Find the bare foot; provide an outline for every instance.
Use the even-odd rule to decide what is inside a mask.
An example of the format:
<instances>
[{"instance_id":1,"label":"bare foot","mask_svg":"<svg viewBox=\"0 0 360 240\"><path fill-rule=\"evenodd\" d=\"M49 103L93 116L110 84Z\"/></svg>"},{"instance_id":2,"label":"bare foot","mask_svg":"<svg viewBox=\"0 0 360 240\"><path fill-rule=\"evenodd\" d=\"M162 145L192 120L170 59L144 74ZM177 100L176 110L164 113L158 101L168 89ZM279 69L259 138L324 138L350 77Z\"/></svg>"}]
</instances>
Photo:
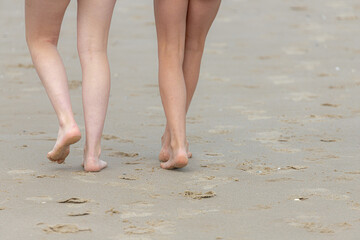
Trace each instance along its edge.
<instances>
[{"instance_id":1,"label":"bare foot","mask_svg":"<svg viewBox=\"0 0 360 240\"><path fill-rule=\"evenodd\" d=\"M64 162L66 157L69 155L70 151L70 145L75 143L79 141L81 138L81 133L77 125L73 125L70 127L64 128L60 128L59 131L57 140L54 146L52 151L51 151L47 154L47 158L51 161L56 162L60 164Z\"/></svg>"},{"instance_id":2,"label":"bare foot","mask_svg":"<svg viewBox=\"0 0 360 240\"><path fill-rule=\"evenodd\" d=\"M86 155L88 155L86 149L84 149L84 157L82 165L85 171L90 172L98 172L107 167L107 163L104 161L99 159L100 154L98 154L98 157L90 157Z\"/></svg>"},{"instance_id":3,"label":"bare foot","mask_svg":"<svg viewBox=\"0 0 360 240\"><path fill-rule=\"evenodd\" d=\"M161 162L165 162L169 160L170 158L170 135L166 133L162 136L161 140L161 144L162 146L159 155L159 159ZM186 142L186 146L187 156L188 158L192 158L192 154L189 150L189 144L187 140Z\"/></svg>"},{"instance_id":4,"label":"bare foot","mask_svg":"<svg viewBox=\"0 0 360 240\"><path fill-rule=\"evenodd\" d=\"M186 151L186 149L179 149L174 151L170 150L170 157L168 161L161 163L161 167L164 169L176 169L185 167L188 163L188 154Z\"/></svg>"},{"instance_id":5,"label":"bare foot","mask_svg":"<svg viewBox=\"0 0 360 240\"><path fill-rule=\"evenodd\" d=\"M162 162L165 162L169 160L170 158L170 137L165 134L161 137L161 145L162 145L159 156L159 160Z\"/></svg>"},{"instance_id":6,"label":"bare foot","mask_svg":"<svg viewBox=\"0 0 360 240\"><path fill-rule=\"evenodd\" d=\"M98 159L99 160L92 159L88 159L88 160L84 162L83 166L85 171L88 172L98 172L107 167L107 163L105 161Z\"/></svg>"}]
</instances>

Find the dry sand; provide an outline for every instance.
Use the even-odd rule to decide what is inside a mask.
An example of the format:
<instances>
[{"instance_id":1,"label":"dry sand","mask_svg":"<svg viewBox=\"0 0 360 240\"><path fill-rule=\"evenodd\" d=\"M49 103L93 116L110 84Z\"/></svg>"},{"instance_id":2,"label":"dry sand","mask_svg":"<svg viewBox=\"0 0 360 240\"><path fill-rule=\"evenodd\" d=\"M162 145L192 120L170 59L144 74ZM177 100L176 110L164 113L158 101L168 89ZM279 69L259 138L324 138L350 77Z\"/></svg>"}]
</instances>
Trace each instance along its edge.
<instances>
[{"instance_id":1,"label":"dry sand","mask_svg":"<svg viewBox=\"0 0 360 240\"><path fill-rule=\"evenodd\" d=\"M109 168L99 173L83 173L81 166L83 140L74 146L65 165L52 164L46 158L46 154L53 146L57 131L56 117L32 65L24 39L23 1L0 1L0 152L0 236L1 240L14 239L171 239L297 240L328 239L354 240L360 237L360 176L359 131L360 101L360 3L355 0L291 0L225 0L208 38L199 87L188 118L188 136L194 156L185 170L167 171L160 169L157 158L164 121L157 85L157 63L152 1L120 0L115 11L109 45L112 74L112 90L103 143L103 159L109 162ZM75 40L76 1L72 1L65 18L59 47L68 71L72 99L77 121L84 132L81 102L81 75Z\"/></svg>"}]
</instances>

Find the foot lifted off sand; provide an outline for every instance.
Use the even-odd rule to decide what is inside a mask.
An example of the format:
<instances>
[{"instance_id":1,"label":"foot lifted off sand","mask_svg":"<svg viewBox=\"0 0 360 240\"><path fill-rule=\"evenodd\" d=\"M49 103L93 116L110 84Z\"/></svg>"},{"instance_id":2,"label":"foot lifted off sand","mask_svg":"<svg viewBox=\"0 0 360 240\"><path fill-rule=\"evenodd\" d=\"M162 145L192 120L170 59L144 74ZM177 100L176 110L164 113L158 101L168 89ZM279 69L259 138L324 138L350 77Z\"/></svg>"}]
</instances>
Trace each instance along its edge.
<instances>
[{"instance_id":1,"label":"foot lifted off sand","mask_svg":"<svg viewBox=\"0 0 360 240\"><path fill-rule=\"evenodd\" d=\"M66 157L69 155L70 151L70 145L75 143L79 141L81 138L81 133L78 127L75 125L70 128L63 130L65 129L60 129L59 132L58 136L57 141L52 151L51 151L47 154L47 158L51 161L56 162L60 164L64 162Z\"/></svg>"}]
</instances>

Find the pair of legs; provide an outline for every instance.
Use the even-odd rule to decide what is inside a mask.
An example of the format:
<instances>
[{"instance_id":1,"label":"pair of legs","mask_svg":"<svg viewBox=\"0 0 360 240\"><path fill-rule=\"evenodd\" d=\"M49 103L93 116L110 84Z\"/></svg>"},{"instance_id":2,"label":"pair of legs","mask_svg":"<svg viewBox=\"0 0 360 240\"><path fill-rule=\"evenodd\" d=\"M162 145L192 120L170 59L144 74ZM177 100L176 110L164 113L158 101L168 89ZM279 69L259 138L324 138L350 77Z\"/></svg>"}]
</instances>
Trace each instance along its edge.
<instances>
[{"instance_id":1,"label":"pair of legs","mask_svg":"<svg viewBox=\"0 0 360 240\"><path fill-rule=\"evenodd\" d=\"M78 0L78 51L80 58L83 75L82 84L83 102L86 133L83 166L86 171L99 171L108 165L103 161L99 159L101 150L101 139L108 103L110 87L110 73L107 55L107 44L111 19L116 0ZM63 164L70 151L70 145L80 140L81 134L74 117L71 105L66 72L62 61L57 49L57 45L62 22L65 12L70 0L25 0L26 38L34 65L57 115L59 123L58 137L53 150L48 153L47 157L52 161Z\"/></svg>"},{"instance_id":2,"label":"pair of legs","mask_svg":"<svg viewBox=\"0 0 360 240\"><path fill-rule=\"evenodd\" d=\"M188 144L186 140L186 114L190 105L199 77L201 61L205 44L207 34L215 18L222 0L154 0L155 15L158 43L159 67L159 81L160 93L167 121L165 131L162 137L162 147L159 156L159 160L162 161L161 167L167 169L180 168L186 166L189 158L191 154L188 150Z\"/></svg>"}]
</instances>

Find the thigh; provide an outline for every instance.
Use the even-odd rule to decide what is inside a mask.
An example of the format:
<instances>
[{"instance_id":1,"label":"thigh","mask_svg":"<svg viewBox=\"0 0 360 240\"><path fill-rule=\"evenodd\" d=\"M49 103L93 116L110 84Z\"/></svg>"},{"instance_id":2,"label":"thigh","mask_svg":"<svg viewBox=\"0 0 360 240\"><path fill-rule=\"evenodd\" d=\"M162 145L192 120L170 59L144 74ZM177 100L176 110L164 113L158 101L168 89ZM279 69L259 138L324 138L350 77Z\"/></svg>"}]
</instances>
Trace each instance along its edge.
<instances>
[{"instance_id":1,"label":"thigh","mask_svg":"<svg viewBox=\"0 0 360 240\"><path fill-rule=\"evenodd\" d=\"M107 46L108 36L114 7L115 7L116 0L78 0L78 47L80 51L85 50L99 50L103 51Z\"/></svg>"},{"instance_id":2,"label":"thigh","mask_svg":"<svg viewBox=\"0 0 360 240\"><path fill-rule=\"evenodd\" d=\"M173 44L183 47L185 39L186 21L187 12L188 6L188 0L154 0L154 8L156 25L158 40L159 47L165 45Z\"/></svg>"},{"instance_id":3,"label":"thigh","mask_svg":"<svg viewBox=\"0 0 360 240\"><path fill-rule=\"evenodd\" d=\"M218 10L220 6L221 0L190 0L189 4L187 21L186 34L187 38L192 38L205 41L206 36L217 14Z\"/></svg>"},{"instance_id":4,"label":"thigh","mask_svg":"<svg viewBox=\"0 0 360 240\"><path fill-rule=\"evenodd\" d=\"M25 0L25 11L26 33L27 39L28 41L39 40L45 40L50 42L56 44L58 39L62 21L67 7L70 1L71 0Z\"/></svg>"}]
</instances>

